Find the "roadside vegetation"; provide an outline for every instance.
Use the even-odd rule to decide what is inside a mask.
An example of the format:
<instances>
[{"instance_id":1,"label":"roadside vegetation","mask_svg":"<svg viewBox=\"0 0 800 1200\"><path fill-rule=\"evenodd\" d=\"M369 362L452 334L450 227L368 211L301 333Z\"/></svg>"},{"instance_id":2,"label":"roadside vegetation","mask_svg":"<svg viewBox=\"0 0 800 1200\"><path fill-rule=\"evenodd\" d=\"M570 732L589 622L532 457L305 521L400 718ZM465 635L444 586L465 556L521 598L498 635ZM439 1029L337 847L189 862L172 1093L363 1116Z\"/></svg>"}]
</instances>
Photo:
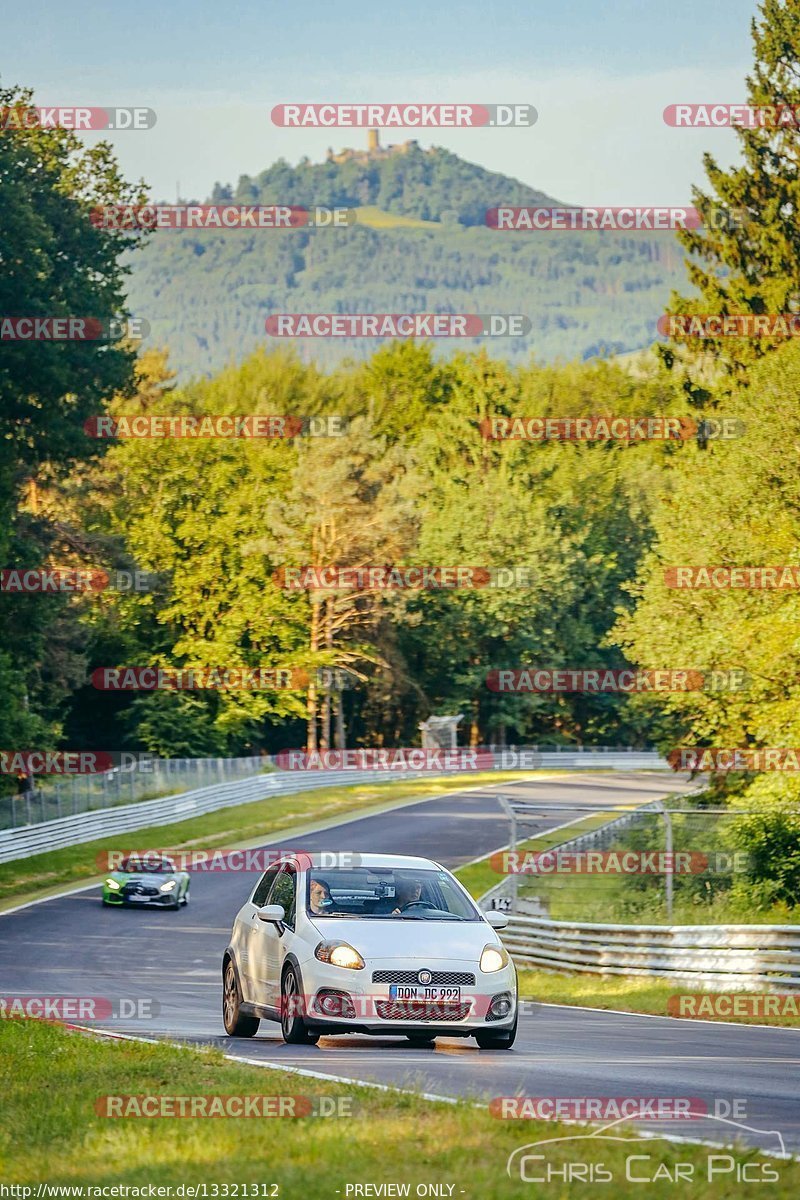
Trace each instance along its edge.
<instances>
[{"instance_id":1,"label":"roadside vegetation","mask_svg":"<svg viewBox=\"0 0 800 1200\"><path fill-rule=\"evenodd\" d=\"M300 746L401 746L416 743L421 719L460 712L468 744L652 745L669 754L713 748L741 753L711 764L710 800L731 815L705 850L740 849L749 863L735 880L680 885L675 914L790 921L800 898L800 744L799 406L800 344L768 324L764 336L675 335L633 366L608 360L599 345L581 362L510 364L483 351L437 360L429 344L392 343L368 359L324 370L287 353L259 353L210 377L177 386L167 348L138 354L128 344L10 343L4 350L0 404L9 421L0 446L0 553L5 567L141 569L156 578L151 592L0 594L0 747L143 750L166 757L234 755ZM7 214L0 311L39 311L43 294L55 312L92 311L105 320L125 311L125 277L142 238L91 224L93 206L137 201L103 142L87 150L71 131L24 128L0 139L0 209ZM688 278L668 315L781 316L800 304L800 245L796 220L800 143L784 125L736 127L742 165L727 169L706 155L706 182L693 193L701 224L680 232ZM475 173L454 156L410 149L404 178L379 170L363 190L356 161L297 168L304 188L339 179L349 203L413 219L481 224L482 199L468 188L468 212L455 199ZM99 416L274 414L343 419L336 436L276 438L121 438L105 443L84 435L83 421ZM352 687L105 692L90 685L93 669L133 664L199 671L227 667L342 671ZM763 0L753 27L754 66L745 83L750 105L800 109L798 0ZM286 588L284 568L471 564L511 572L512 586L430 589ZM692 672L698 687L630 694L498 689L500 670L627 667ZM491 436L496 419L647 416L680 418L683 437L575 440ZM787 567L782 586L676 586L676 570L711 567ZM659 897L647 885L618 893L612 880L607 893L584 896L581 910L656 919ZM292 169L278 163L235 194L263 200L285 184ZM429 229L362 229L358 237L428 238ZM5 88L0 108L32 103L31 93ZM747 755L774 749L781 769L767 768ZM580 234L581 248L610 246L600 235ZM0 790L12 791L18 780L0 774ZM572 240L553 239L573 261Z\"/></svg>"},{"instance_id":2,"label":"roadside vegetation","mask_svg":"<svg viewBox=\"0 0 800 1200\"><path fill-rule=\"evenodd\" d=\"M5 1183L123 1185L278 1184L262 1193L284 1200L345 1196L347 1185L392 1183L419 1184L446 1185L441 1195L463 1196L467 1200L502 1200L532 1196L532 1183L506 1175L507 1156L528 1142L582 1134L581 1127L533 1120L501 1120L467 1101L450 1104L233 1063L214 1050L202 1052L168 1045L115 1042L88 1037L44 1022L0 1020L0 1087L3 1097L3 1120L0 1126L0 1169ZM708 1182L709 1147L639 1140L628 1127L629 1142L570 1143L537 1149L558 1170L575 1158L602 1163L614 1174L614 1195L641 1196L642 1184L626 1182L626 1157L637 1153L637 1174L661 1175L646 1188L653 1200L680 1195L730 1196L737 1164L750 1163L750 1172L775 1172L768 1194L782 1200L796 1196L800 1187L800 1163L763 1158L751 1149L732 1152L729 1170ZM319 1107L321 1096L333 1098L345 1115L280 1118L110 1118L97 1114L96 1103L108 1096L241 1096L306 1097ZM676 1189L673 1180L676 1162L693 1164L696 1182ZM598 1183L572 1183L569 1196L596 1197Z\"/></svg>"}]
</instances>

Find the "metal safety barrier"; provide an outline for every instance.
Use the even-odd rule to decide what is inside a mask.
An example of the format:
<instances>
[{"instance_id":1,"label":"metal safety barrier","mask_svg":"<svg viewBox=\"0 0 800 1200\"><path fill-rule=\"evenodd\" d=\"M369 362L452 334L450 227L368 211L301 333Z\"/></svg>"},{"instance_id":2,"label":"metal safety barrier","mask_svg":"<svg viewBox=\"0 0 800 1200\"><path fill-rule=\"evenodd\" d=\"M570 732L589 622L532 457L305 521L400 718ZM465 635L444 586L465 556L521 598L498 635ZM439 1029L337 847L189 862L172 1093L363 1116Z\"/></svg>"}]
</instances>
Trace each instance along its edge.
<instances>
[{"instance_id":1,"label":"metal safety barrier","mask_svg":"<svg viewBox=\"0 0 800 1200\"><path fill-rule=\"evenodd\" d=\"M657 977L685 985L722 985L727 990L741 990L759 986L783 989L800 987L800 925L705 925L687 926L623 925L556 921L513 914L502 934L504 945L518 964L554 972Z\"/></svg>"},{"instance_id":2,"label":"metal safety barrier","mask_svg":"<svg viewBox=\"0 0 800 1200\"><path fill-rule=\"evenodd\" d=\"M351 772L344 780L341 772L329 771L294 775L288 772L265 774L238 781L198 789L154 800L102 809L0 832L0 863L25 858L48 851L128 832L169 825L214 811L275 796L287 795L335 784L386 781L386 772Z\"/></svg>"},{"instance_id":3,"label":"metal safety barrier","mask_svg":"<svg viewBox=\"0 0 800 1200\"><path fill-rule=\"evenodd\" d=\"M325 787L440 777L460 773L469 786L470 770L439 771L383 768L367 770L320 770L276 771L149 800L89 811L0 831L0 863L28 857L51 850L95 840L125 832L167 825L230 806ZM479 751L475 770L516 770L525 773L547 768L632 770L671 769L655 752L593 749L585 751L541 752L536 748L508 747Z\"/></svg>"}]
</instances>

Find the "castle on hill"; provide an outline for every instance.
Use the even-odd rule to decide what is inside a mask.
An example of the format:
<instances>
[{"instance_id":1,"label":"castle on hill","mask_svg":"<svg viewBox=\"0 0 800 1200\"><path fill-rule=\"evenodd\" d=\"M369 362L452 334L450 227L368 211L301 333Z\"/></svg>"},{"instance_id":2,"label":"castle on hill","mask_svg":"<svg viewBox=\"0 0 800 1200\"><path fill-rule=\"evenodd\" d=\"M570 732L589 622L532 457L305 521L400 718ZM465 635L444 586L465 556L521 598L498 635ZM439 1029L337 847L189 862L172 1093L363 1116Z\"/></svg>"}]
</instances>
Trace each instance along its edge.
<instances>
[{"instance_id":1,"label":"castle on hill","mask_svg":"<svg viewBox=\"0 0 800 1200\"><path fill-rule=\"evenodd\" d=\"M328 148L326 161L338 164L348 162L367 162L376 158L386 158L396 154L404 154L418 147L418 140L411 139L397 145L393 144L385 147L380 146L379 129L369 129L367 150L344 149L335 154L332 148Z\"/></svg>"}]
</instances>

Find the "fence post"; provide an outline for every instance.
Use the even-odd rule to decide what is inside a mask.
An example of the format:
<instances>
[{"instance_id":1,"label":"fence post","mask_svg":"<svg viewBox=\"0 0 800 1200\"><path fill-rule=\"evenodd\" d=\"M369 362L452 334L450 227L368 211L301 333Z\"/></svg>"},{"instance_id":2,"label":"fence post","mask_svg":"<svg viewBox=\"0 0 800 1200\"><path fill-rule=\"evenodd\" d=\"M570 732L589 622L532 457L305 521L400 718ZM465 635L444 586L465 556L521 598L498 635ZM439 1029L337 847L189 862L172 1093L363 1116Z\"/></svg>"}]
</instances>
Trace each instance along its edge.
<instances>
[{"instance_id":1,"label":"fence post","mask_svg":"<svg viewBox=\"0 0 800 1200\"><path fill-rule=\"evenodd\" d=\"M510 809L511 821L511 850L513 855L516 851L517 843L517 822L516 815L512 809ZM518 898L518 873L515 869L512 873L512 912L517 912ZM511 862L516 864L516 858L512 857Z\"/></svg>"},{"instance_id":2,"label":"fence post","mask_svg":"<svg viewBox=\"0 0 800 1200\"><path fill-rule=\"evenodd\" d=\"M673 830L671 816L664 802L659 800L656 804L657 810L663 814L665 826L665 851L666 855L665 868L665 891L667 918L671 923L673 915L673 891L674 873L673 850Z\"/></svg>"}]
</instances>

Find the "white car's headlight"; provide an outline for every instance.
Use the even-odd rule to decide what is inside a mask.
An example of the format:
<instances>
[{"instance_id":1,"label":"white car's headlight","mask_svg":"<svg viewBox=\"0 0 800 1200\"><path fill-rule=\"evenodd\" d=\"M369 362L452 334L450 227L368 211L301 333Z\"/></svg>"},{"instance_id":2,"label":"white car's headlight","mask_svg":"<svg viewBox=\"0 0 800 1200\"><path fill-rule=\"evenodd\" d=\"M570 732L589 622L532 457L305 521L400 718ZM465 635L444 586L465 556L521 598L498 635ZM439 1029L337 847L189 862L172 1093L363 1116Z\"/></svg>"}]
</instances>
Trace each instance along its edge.
<instances>
[{"instance_id":1,"label":"white car's headlight","mask_svg":"<svg viewBox=\"0 0 800 1200\"><path fill-rule=\"evenodd\" d=\"M112 890L120 890L121 886L116 880L110 878L105 881L106 887Z\"/></svg>"},{"instance_id":2,"label":"white car's headlight","mask_svg":"<svg viewBox=\"0 0 800 1200\"><path fill-rule=\"evenodd\" d=\"M507 965L509 961L509 956L504 947L498 947L494 945L488 945L483 948L480 960L480 968L482 972L487 973L497 972Z\"/></svg>"},{"instance_id":3,"label":"white car's headlight","mask_svg":"<svg viewBox=\"0 0 800 1200\"><path fill-rule=\"evenodd\" d=\"M160 892L169 892L175 889L177 885L175 880L169 880L160 886Z\"/></svg>"},{"instance_id":4,"label":"white car's headlight","mask_svg":"<svg viewBox=\"0 0 800 1200\"><path fill-rule=\"evenodd\" d=\"M340 941L326 941L319 944L315 951L315 957L319 960L340 967L357 970L365 968L365 963L358 951L348 944Z\"/></svg>"}]
</instances>

